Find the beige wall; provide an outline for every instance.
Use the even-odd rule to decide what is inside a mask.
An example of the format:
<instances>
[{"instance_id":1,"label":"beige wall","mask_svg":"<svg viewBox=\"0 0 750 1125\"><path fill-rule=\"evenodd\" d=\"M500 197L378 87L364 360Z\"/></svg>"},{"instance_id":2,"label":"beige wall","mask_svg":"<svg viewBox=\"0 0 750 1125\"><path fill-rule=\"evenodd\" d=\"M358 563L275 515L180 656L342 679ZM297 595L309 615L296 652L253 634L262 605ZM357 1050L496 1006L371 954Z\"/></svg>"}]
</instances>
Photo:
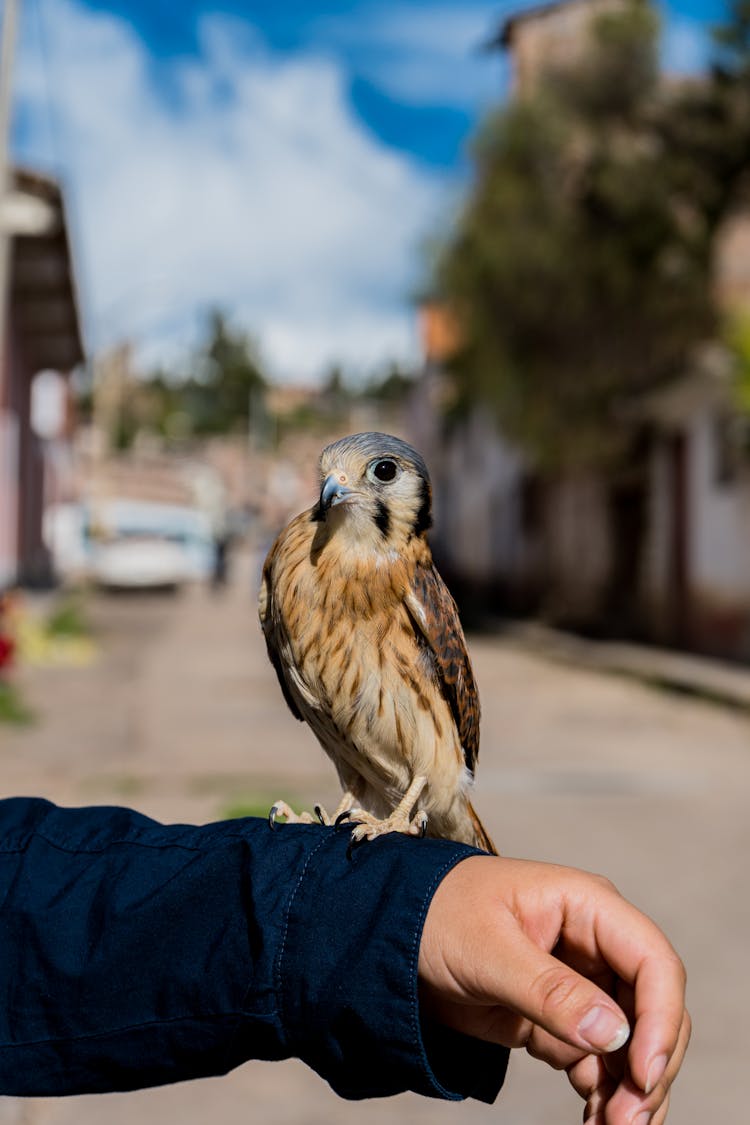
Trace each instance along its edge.
<instances>
[{"instance_id":1,"label":"beige wall","mask_svg":"<svg viewBox=\"0 0 750 1125\"><path fill-rule=\"evenodd\" d=\"M714 262L716 291L719 299L725 306L750 313L750 215L746 212L735 214L725 222L717 237Z\"/></svg>"},{"instance_id":2,"label":"beige wall","mask_svg":"<svg viewBox=\"0 0 750 1125\"><path fill-rule=\"evenodd\" d=\"M719 419L728 416L729 402L726 384L715 378L692 378L663 397L655 409L663 433L679 430L686 435L687 500L686 565L688 600L687 639L700 648L735 656L750 655L750 460L738 452L734 474L722 483L717 473L719 461ZM671 568L670 561L674 513L670 464L665 441L656 444L650 463L650 500L649 523L643 571L643 593L657 637L669 629Z\"/></svg>"},{"instance_id":3,"label":"beige wall","mask_svg":"<svg viewBox=\"0 0 750 1125\"><path fill-rule=\"evenodd\" d=\"M602 480L593 475L580 474L563 477L550 486L546 501L545 524L545 548L549 580L544 609L554 618L583 622L595 619L600 611L610 574L611 558L606 492Z\"/></svg>"},{"instance_id":4,"label":"beige wall","mask_svg":"<svg viewBox=\"0 0 750 1125\"><path fill-rule=\"evenodd\" d=\"M435 539L439 544L441 556L462 579L479 584L490 584L500 578L506 580L534 568L520 534L518 506L518 485L522 470L521 458L499 435L487 413L476 411L465 423L455 429L440 451L435 451L430 458L435 494Z\"/></svg>"},{"instance_id":5,"label":"beige wall","mask_svg":"<svg viewBox=\"0 0 750 1125\"><path fill-rule=\"evenodd\" d=\"M569 0L546 10L542 10L526 17L522 16L512 23L509 44L513 68L513 89L516 94L524 94L531 91L546 69L572 66L588 46L589 30L594 19L604 13L624 8L628 0Z\"/></svg>"}]
</instances>

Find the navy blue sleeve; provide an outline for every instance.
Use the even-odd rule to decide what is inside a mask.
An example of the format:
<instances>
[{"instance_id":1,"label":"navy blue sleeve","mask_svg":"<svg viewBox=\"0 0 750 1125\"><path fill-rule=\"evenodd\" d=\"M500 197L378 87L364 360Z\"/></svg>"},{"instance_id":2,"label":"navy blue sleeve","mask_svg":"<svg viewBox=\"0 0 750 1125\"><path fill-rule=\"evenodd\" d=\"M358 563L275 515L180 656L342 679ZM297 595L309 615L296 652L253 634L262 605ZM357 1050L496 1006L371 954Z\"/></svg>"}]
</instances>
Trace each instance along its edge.
<instances>
[{"instance_id":1,"label":"navy blue sleeve","mask_svg":"<svg viewBox=\"0 0 750 1125\"><path fill-rule=\"evenodd\" d=\"M302 1058L346 1098L391 1095L408 1089L441 1098L495 1100L507 1065L507 1051L420 1021L417 988L417 960L422 927L432 894L447 870L475 851L458 844L390 835L347 853L348 832L314 826L279 826L273 833L264 821L248 819L202 826L163 826L133 811L115 808L61 809L43 800L19 798L0 801L0 1094L47 1096L123 1090L224 1073L248 1059Z\"/></svg>"}]
</instances>

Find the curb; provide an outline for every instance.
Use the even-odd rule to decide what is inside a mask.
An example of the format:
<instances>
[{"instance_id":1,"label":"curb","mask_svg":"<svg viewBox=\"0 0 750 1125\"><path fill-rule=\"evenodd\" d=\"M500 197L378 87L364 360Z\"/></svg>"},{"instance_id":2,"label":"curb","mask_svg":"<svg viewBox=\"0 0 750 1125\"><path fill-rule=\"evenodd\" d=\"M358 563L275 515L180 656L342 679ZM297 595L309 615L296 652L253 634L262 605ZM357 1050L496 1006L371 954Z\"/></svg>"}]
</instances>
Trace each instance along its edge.
<instances>
[{"instance_id":1,"label":"curb","mask_svg":"<svg viewBox=\"0 0 750 1125\"><path fill-rule=\"evenodd\" d=\"M623 642L590 640L537 623L512 623L503 626L503 634L512 644L547 659L596 671L628 677L656 689L689 696L735 710L750 714L750 668L691 654Z\"/></svg>"}]
</instances>

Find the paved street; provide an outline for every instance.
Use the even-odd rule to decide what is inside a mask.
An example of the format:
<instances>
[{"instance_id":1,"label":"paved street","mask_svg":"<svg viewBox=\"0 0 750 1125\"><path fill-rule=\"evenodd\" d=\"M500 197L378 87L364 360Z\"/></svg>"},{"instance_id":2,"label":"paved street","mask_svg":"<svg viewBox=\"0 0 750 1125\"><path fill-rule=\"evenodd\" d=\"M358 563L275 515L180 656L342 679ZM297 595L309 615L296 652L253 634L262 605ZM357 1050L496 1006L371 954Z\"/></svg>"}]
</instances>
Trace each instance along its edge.
<instances>
[{"instance_id":1,"label":"paved street","mask_svg":"<svg viewBox=\"0 0 750 1125\"><path fill-rule=\"evenodd\" d=\"M673 1125L743 1125L748 1119L741 1082L747 1055L746 1012L750 1010L748 856L750 852L750 719L741 713L653 690L625 678L562 666L505 640L482 637L470 640L483 701L484 715L476 804L503 853L558 861L602 871L666 928L688 965L695 1030L688 1061L673 1097ZM332 771L309 733L287 715L256 626L250 565L223 596L197 590L176 598L100 598L93 609L102 652L94 668L29 670L24 675L25 692L39 719L29 730L0 727L0 796L34 792L67 803L125 803L164 820L206 821L236 808L265 808L276 795L336 802ZM297 1063L246 1065L226 1078L126 1095L24 1103L0 1098L0 1125L146 1125L179 1120L181 1125L314 1124L491 1122L507 1125L572 1125L580 1120L579 1103L563 1078L521 1055L513 1060L506 1089L495 1107L439 1104L412 1096L353 1106L338 1100L318 1078Z\"/></svg>"}]
</instances>

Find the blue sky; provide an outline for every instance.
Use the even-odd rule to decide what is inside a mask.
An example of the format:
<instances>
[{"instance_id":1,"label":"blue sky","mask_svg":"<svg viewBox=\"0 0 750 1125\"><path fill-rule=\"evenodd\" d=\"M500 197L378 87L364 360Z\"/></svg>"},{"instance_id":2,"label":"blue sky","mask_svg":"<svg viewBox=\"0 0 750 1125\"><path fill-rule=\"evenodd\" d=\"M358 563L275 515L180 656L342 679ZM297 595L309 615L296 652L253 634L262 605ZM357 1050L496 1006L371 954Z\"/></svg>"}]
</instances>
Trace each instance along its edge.
<instances>
[{"instance_id":1,"label":"blue sky","mask_svg":"<svg viewBox=\"0 0 750 1125\"><path fill-rule=\"evenodd\" d=\"M506 95L506 60L481 48L507 14L524 6L475 0L252 2L186 0L24 0L16 89L15 157L61 176L67 188L89 344L96 349L129 337L144 367L160 360L184 365L206 309L216 302L257 335L271 369L283 380L309 381L337 360L359 376L394 358L408 361L418 354L411 296L422 277L425 241L448 220L468 181L467 141L485 109ZM664 15L663 60L670 71L699 70L706 58L706 27L723 13L719 0L672 0Z\"/></svg>"}]
</instances>

